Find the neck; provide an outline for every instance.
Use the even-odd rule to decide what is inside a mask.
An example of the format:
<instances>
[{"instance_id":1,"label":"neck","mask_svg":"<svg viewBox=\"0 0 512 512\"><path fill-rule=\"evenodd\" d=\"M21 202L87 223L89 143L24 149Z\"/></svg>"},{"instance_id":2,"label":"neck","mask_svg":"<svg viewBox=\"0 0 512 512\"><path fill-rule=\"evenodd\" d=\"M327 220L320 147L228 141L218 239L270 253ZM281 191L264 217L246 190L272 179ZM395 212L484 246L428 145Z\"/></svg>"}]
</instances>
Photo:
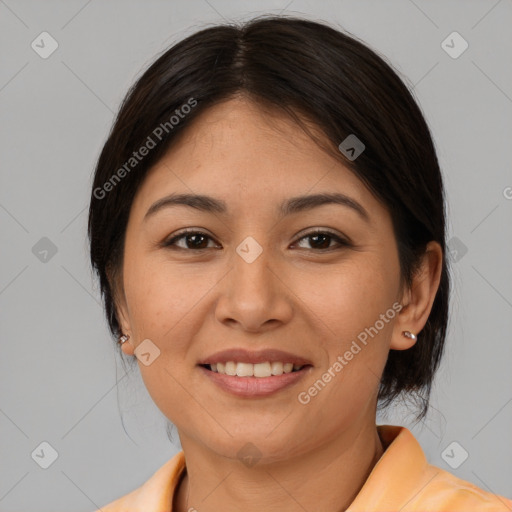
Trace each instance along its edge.
<instances>
[{"instance_id":1,"label":"neck","mask_svg":"<svg viewBox=\"0 0 512 512\"><path fill-rule=\"evenodd\" d=\"M258 511L301 512L305 510L321 510L325 512L342 512L351 504L384 451L374 422L364 428L360 425L353 425L322 445L314 445L313 449L299 456L267 464L257 464L247 469L240 461L226 458L212 452L205 453L204 445L197 445L193 440L179 434L186 457L187 469L175 493L172 512L211 512L221 510L225 512L254 512Z\"/></svg>"}]
</instances>

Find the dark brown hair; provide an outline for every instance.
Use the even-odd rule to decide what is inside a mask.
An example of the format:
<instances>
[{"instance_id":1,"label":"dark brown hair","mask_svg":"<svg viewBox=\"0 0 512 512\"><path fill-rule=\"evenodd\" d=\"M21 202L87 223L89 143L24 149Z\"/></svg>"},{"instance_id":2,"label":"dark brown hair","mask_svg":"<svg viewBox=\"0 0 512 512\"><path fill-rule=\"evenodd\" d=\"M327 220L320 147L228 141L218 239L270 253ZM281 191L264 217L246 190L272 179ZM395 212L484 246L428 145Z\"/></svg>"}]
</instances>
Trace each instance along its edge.
<instances>
[{"instance_id":1,"label":"dark brown hair","mask_svg":"<svg viewBox=\"0 0 512 512\"><path fill-rule=\"evenodd\" d=\"M303 119L313 122L330 142L325 148L354 172L390 211L399 253L402 280L409 285L428 241L438 241L445 255L445 200L441 174L431 134L422 114L410 91L388 63L356 38L326 24L288 16L262 16L245 23L220 25L198 31L170 48L154 61L130 89L123 102L97 163L91 195L88 228L92 266L99 278L109 328L116 340L121 334L114 304L122 267L125 233L132 201L147 173L193 119L210 106L242 93L260 104L281 110L304 127ZM399 396L414 396L420 405L418 420L426 415L433 377L442 356L448 319L449 279L447 263L443 257L441 281L429 318L414 347L403 351L390 350L379 388L379 407L386 407ZM364 152L352 161L336 148L351 133L365 144ZM135 165L126 166L135 151L148 143L150 136L155 146ZM183 104L195 105L184 113Z\"/></svg>"}]
</instances>

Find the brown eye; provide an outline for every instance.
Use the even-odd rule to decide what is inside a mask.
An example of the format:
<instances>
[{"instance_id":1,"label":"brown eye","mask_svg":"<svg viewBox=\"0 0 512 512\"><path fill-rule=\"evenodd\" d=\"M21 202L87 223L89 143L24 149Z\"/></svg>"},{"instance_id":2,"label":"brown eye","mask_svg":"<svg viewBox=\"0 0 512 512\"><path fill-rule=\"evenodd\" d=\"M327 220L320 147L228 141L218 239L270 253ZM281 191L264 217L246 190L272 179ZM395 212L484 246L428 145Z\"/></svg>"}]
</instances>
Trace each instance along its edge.
<instances>
[{"instance_id":1,"label":"brown eye","mask_svg":"<svg viewBox=\"0 0 512 512\"><path fill-rule=\"evenodd\" d=\"M213 240L210 236L205 233L198 231L186 231L179 234L166 241L162 245L163 247L172 248L176 248L186 250L201 250L209 248L208 245L208 241ZM177 242L183 242L180 246Z\"/></svg>"},{"instance_id":2,"label":"brown eye","mask_svg":"<svg viewBox=\"0 0 512 512\"><path fill-rule=\"evenodd\" d=\"M208 246L208 242L214 239L204 232L190 230L182 232L163 242L162 247L173 249L177 249L193 251L198 251L216 247L214 246ZM324 252L335 250L342 247L352 246L348 241L329 231L322 230L318 230L309 233L301 237L295 245L302 243L303 240L307 240L310 246L309 250ZM334 246L331 242L335 242Z\"/></svg>"},{"instance_id":3,"label":"brown eye","mask_svg":"<svg viewBox=\"0 0 512 512\"><path fill-rule=\"evenodd\" d=\"M300 238L298 242L300 243L303 240L308 240L310 245L311 250L327 251L339 248L345 246L350 246L350 243L339 236L329 231L322 230L318 230L309 233ZM332 240L337 243L333 246L331 244Z\"/></svg>"}]
</instances>

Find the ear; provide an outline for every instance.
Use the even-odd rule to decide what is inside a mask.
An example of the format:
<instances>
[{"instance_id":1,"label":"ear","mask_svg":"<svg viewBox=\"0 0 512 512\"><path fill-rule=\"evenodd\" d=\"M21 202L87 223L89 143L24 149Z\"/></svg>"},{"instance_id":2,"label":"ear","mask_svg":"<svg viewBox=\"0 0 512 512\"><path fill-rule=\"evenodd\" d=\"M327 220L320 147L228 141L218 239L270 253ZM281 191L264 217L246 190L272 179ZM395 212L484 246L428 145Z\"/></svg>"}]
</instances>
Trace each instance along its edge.
<instances>
[{"instance_id":1,"label":"ear","mask_svg":"<svg viewBox=\"0 0 512 512\"><path fill-rule=\"evenodd\" d=\"M133 356L134 354L133 336L128 319L128 311L125 300L123 295L122 299L120 299L116 305L116 313L121 330L122 333L130 336L130 339L121 344L120 343L122 352L126 355Z\"/></svg>"},{"instance_id":2,"label":"ear","mask_svg":"<svg viewBox=\"0 0 512 512\"><path fill-rule=\"evenodd\" d=\"M418 269L413 278L411 287L404 291L401 303L403 307L399 313L396 321L394 325L390 349L399 350L407 350L417 342L404 336L402 331L409 331L416 335L423 329L429 317L436 294L439 287L442 269L443 257L443 253L441 247L438 242L431 241L427 244L425 253Z\"/></svg>"},{"instance_id":3,"label":"ear","mask_svg":"<svg viewBox=\"0 0 512 512\"><path fill-rule=\"evenodd\" d=\"M122 278L115 272L107 271L107 277L111 287L115 310L116 317L122 334L130 335L130 339L120 345L122 352L126 355L134 355L133 336L130 325L129 318L129 314L124 291L124 287L122 285Z\"/></svg>"}]
</instances>

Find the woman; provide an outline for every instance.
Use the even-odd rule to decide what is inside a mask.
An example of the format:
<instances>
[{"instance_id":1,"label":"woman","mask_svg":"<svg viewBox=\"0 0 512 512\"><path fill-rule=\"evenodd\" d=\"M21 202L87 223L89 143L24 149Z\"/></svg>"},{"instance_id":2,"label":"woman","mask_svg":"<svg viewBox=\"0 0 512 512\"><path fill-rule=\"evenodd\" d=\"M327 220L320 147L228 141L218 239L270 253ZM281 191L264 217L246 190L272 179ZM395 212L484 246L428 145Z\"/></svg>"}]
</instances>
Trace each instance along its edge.
<instances>
[{"instance_id":1,"label":"woman","mask_svg":"<svg viewBox=\"0 0 512 512\"><path fill-rule=\"evenodd\" d=\"M100 280L109 326L123 353L137 360L147 390L164 415L177 427L182 449L138 489L102 508L104 512L313 510L330 511L511 511L512 500L491 494L429 463L408 428L376 424L376 411L406 393L421 403L417 419L425 417L432 380L443 353L448 315L449 277L446 259L444 197L441 175L429 129L409 91L387 63L356 39L320 23L287 17L262 17L241 26L219 26L202 30L170 48L153 63L128 93L97 163L88 218L92 264Z\"/></svg>"}]
</instances>

